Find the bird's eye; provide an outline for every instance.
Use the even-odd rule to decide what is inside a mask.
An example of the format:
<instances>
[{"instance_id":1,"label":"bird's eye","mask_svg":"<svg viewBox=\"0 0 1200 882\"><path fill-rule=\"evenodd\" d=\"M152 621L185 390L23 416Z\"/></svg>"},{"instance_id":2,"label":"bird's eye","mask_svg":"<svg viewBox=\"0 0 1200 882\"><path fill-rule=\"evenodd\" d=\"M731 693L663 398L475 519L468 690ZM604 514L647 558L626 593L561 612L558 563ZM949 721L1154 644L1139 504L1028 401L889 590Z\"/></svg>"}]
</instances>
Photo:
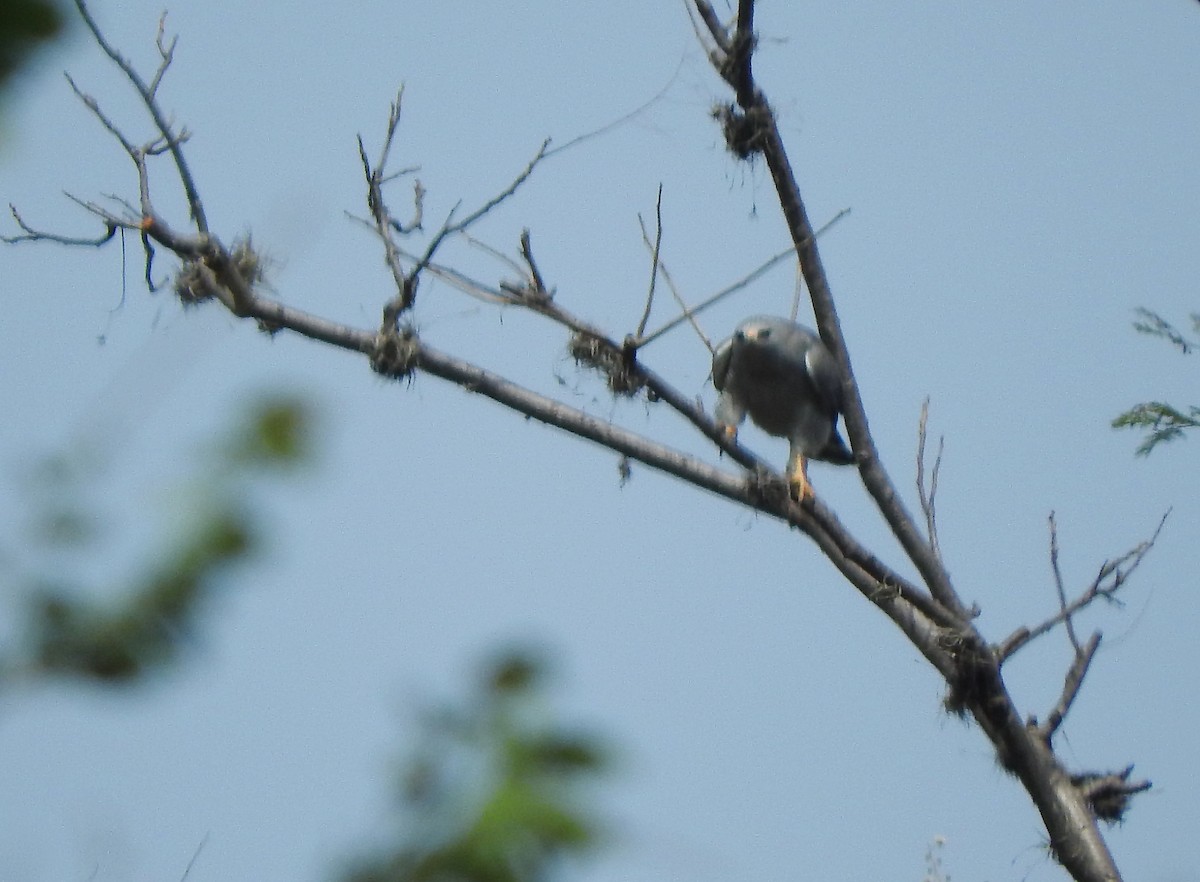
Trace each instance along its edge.
<instances>
[{"instance_id":1,"label":"bird's eye","mask_svg":"<svg viewBox=\"0 0 1200 882\"><path fill-rule=\"evenodd\" d=\"M764 328L759 331L758 336L758 340L766 340L770 335L770 328Z\"/></svg>"}]
</instances>

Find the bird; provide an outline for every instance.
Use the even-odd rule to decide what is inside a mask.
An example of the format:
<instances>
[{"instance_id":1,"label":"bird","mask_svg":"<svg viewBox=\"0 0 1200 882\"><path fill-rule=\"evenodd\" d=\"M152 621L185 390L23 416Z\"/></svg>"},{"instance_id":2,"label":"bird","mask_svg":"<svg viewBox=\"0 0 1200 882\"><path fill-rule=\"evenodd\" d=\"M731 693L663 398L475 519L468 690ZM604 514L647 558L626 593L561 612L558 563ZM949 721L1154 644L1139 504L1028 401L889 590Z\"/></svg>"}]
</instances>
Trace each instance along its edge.
<instances>
[{"instance_id":1,"label":"bird","mask_svg":"<svg viewBox=\"0 0 1200 882\"><path fill-rule=\"evenodd\" d=\"M719 394L714 417L720 431L732 442L747 415L768 434L789 439L790 448L786 474L792 496L802 502L814 495L807 476L807 460L814 459L838 465L852 465L856 458L838 432L837 421L843 410L842 384L835 358L814 331L791 320L762 315L743 320L729 337L714 350L712 377Z\"/></svg>"}]
</instances>

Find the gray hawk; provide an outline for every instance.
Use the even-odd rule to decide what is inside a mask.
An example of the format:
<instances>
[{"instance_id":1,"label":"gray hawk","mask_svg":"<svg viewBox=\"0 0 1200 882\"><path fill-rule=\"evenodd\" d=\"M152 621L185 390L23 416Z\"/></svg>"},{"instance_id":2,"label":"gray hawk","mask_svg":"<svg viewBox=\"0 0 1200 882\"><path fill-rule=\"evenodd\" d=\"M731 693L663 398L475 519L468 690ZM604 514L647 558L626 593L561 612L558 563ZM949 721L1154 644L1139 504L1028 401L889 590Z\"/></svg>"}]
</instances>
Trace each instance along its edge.
<instances>
[{"instance_id":1,"label":"gray hawk","mask_svg":"<svg viewBox=\"0 0 1200 882\"><path fill-rule=\"evenodd\" d=\"M795 495L800 501L813 495L807 476L807 459L815 459L839 465L852 465L855 457L836 430L843 400L839 372L833 356L813 331L787 319L756 315L742 322L714 353L712 374L715 387L720 393L716 405L715 420L730 440L736 439L738 427L748 414L754 423L771 435L789 439L790 447L786 476Z\"/></svg>"}]
</instances>

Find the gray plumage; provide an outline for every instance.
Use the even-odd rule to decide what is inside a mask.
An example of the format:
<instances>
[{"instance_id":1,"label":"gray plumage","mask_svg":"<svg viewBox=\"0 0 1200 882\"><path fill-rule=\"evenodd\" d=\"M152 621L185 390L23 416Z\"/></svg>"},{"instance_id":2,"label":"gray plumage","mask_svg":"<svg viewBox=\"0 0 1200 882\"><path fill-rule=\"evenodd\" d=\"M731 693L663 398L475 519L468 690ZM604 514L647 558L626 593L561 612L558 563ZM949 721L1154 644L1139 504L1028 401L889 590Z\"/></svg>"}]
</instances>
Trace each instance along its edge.
<instances>
[{"instance_id":1,"label":"gray plumage","mask_svg":"<svg viewBox=\"0 0 1200 882\"><path fill-rule=\"evenodd\" d=\"M813 331L792 321L769 316L756 316L743 321L713 355L713 381L719 395L715 414L717 422L732 436L747 415L768 434L789 439L790 447L788 477L800 486L802 495L812 491L806 490L805 459L816 459L840 465L851 465L855 458L837 431L837 421L842 409L842 389L838 369L832 355Z\"/></svg>"}]
</instances>

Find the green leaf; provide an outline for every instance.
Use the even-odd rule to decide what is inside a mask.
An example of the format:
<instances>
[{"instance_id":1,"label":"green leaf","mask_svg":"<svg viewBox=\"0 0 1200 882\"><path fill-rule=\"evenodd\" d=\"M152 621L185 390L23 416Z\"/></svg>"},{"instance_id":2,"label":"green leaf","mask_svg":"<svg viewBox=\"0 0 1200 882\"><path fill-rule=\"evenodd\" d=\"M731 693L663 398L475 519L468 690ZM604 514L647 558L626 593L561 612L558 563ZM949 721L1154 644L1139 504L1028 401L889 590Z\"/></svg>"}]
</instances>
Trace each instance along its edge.
<instances>
[{"instance_id":1,"label":"green leaf","mask_svg":"<svg viewBox=\"0 0 1200 882\"><path fill-rule=\"evenodd\" d=\"M301 399L289 396L281 396L265 400L253 407L234 434L230 450L230 460L239 465L256 467L269 466L289 467L312 459L314 440L314 419L309 405Z\"/></svg>"}]
</instances>

